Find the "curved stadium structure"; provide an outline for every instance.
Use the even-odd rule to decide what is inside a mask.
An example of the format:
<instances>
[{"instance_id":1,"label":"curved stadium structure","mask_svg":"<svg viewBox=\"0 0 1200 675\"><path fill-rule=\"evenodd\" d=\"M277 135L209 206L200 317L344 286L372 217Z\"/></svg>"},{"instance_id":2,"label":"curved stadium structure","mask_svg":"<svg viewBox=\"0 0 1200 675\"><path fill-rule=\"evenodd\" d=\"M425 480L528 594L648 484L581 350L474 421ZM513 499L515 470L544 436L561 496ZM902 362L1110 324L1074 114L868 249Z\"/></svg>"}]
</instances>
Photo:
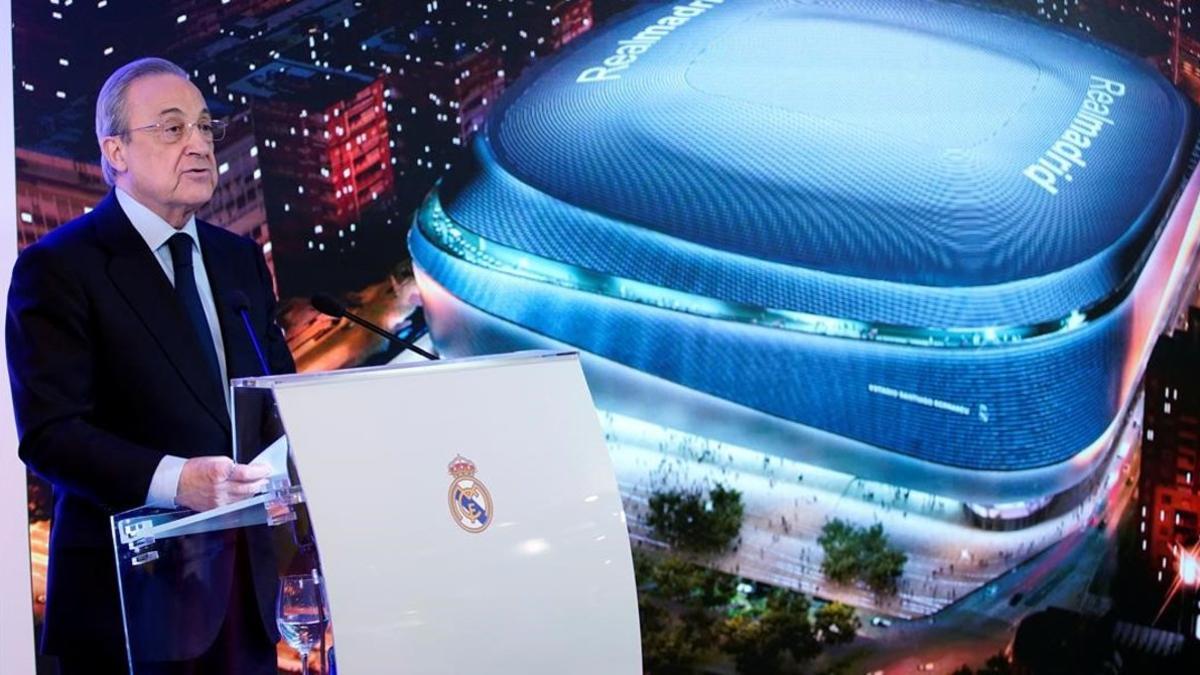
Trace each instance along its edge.
<instances>
[{"instance_id":1,"label":"curved stadium structure","mask_svg":"<svg viewBox=\"0 0 1200 675\"><path fill-rule=\"evenodd\" d=\"M860 475L978 503L1043 502L1097 475L1167 314L1181 264L1194 248L1193 113L1185 98L1141 61L1085 38L1011 16L948 3L754 0L695 0L640 8L586 37L524 76L499 102L473 145L473 160L444 179L419 212L409 240L435 342L445 354L466 355L545 345L580 349L600 405Z\"/></svg>"}]
</instances>

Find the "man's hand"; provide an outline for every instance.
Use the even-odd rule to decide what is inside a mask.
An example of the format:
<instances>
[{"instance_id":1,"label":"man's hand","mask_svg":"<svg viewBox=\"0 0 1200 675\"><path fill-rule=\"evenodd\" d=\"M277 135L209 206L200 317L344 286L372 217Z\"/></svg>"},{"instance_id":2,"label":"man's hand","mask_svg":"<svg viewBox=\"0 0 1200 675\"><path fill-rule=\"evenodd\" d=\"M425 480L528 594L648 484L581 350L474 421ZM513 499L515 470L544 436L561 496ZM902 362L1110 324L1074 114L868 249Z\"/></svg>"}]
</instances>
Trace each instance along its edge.
<instances>
[{"instance_id":1,"label":"man's hand","mask_svg":"<svg viewBox=\"0 0 1200 675\"><path fill-rule=\"evenodd\" d=\"M250 497L260 492L266 487L270 469L266 465L236 464L230 458L221 456L209 456L188 459L181 471L175 499L177 504L195 511L203 511Z\"/></svg>"}]
</instances>

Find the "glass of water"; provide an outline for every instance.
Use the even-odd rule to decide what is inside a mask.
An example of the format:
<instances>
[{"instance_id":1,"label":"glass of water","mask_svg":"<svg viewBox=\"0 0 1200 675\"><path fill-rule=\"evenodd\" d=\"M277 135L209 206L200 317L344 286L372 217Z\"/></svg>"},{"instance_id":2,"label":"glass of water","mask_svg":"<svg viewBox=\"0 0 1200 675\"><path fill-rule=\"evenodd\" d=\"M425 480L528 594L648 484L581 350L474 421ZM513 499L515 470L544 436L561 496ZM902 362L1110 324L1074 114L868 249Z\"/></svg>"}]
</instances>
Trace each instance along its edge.
<instances>
[{"instance_id":1,"label":"glass of water","mask_svg":"<svg viewBox=\"0 0 1200 675\"><path fill-rule=\"evenodd\" d=\"M276 617L278 627L284 640L300 653L302 675L308 675L308 655L320 641L326 630L329 620L329 613L322 580L315 571L306 575L288 575L280 578Z\"/></svg>"}]
</instances>

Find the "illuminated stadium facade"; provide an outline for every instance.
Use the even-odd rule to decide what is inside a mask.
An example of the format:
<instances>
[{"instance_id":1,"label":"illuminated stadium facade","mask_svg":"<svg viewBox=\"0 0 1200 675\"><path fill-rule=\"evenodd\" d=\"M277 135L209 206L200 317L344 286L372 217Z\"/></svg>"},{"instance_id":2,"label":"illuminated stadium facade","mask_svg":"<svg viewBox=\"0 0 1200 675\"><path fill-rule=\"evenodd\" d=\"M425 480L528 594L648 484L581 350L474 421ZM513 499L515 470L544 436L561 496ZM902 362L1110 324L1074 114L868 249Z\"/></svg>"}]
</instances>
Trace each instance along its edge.
<instances>
[{"instance_id":1,"label":"illuminated stadium facade","mask_svg":"<svg viewBox=\"0 0 1200 675\"><path fill-rule=\"evenodd\" d=\"M1131 398L1196 242L1193 115L1190 105L1159 75L1134 59L1084 38L1011 17L953 4L694 0L639 9L530 72L504 96L474 143L474 162L444 179L419 212L409 239L434 339L444 354L469 355L538 345L580 349L599 405L860 475L981 504L1041 503L1096 476Z\"/></svg>"}]
</instances>

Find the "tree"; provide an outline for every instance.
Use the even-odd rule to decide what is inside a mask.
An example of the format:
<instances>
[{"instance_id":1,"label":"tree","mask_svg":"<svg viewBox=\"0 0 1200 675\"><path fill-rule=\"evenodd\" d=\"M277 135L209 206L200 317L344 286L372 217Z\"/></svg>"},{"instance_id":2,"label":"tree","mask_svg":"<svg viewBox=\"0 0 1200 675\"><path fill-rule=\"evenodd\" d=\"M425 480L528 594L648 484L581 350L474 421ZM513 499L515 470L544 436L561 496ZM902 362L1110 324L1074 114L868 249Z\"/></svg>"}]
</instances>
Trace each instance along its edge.
<instances>
[{"instance_id":1,"label":"tree","mask_svg":"<svg viewBox=\"0 0 1200 675\"><path fill-rule=\"evenodd\" d=\"M907 556L901 551L889 548L868 559L866 568L863 575L863 579L871 590L880 595L895 595L898 590L898 580L902 576L904 566L907 561Z\"/></svg>"},{"instance_id":2,"label":"tree","mask_svg":"<svg viewBox=\"0 0 1200 675\"><path fill-rule=\"evenodd\" d=\"M822 564L822 572L831 580L837 583L849 583L856 580L863 582L874 592L883 595L894 595L898 589L897 584L907 560L906 554L891 546L881 524L877 523L868 528L860 528L839 519L835 519L825 524L818 540L825 554Z\"/></svg>"},{"instance_id":3,"label":"tree","mask_svg":"<svg viewBox=\"0 0 1200 675\"><path fill-rule=\"evenodd\" d=\"M717 484L710 492L710 525L713 539L721 543L720 548L724 549L736 538L740 531L744 518L744 507L740 491Z\"/></svg>"},{"instance_id":4,"label":"tree","mask_svg":"<svg viewBox=\"0 0 1200 675\"><path fill-rule=\"evenodd\" d=\"M807 597L801 594L781 589L775 589L768 598L767 609L763 619L786 647L791 656L799 663L808 660L819 654L821 649L809 618L810 603Z\"/></svg>"},{"instance_id":5,"label":"tree","mask_svg":"<svg viewBox=\"0 0 1200 675\"><path fill-rule=\"evenodd\" d=\"M650 578L653 585L653 591L655 595L664 599L682 603L688 599L697 582L697 577L694 566L677 556L665 556L656 566Z\"/></svg>"},{"instance_id":6,"label":"tree","mask_svg":"<svg viewBox=\"0 0 1200 675\"><path fill-rule=\"evenodd\" d=\"M744 513L740 492L717 484L707 497L699 490L670 490L652 493L649 502L650 513L646 521L657 535L676 548L701 553L715 553L726 550L740 530Z\"/></svg>"},{"instance_id":7,"label":"tree","mask_svg":"<svg viewBox=\"0 0 1200 675\"><path fill-rule=\"evenodd\" d=\"M675 556L669 556L660 562L655 571L653 578L657 592L663 598L697 608L713 608L725 606L731 601L736 589L736 581L734 577L716 570L709 569Z\"/></svg>"},{"instance_id":8,"label":"tree","mask_svg":"<svg viewBox=\"0 0 1200 675\"><path fill-rule=\"evenodd\" d=\"M824 644L833 645L851 642L856 636L861 623L853 608L840 602L833 602L820 607L814 614L814 625L816 633Z\"/></svg>"},{"instance_id":9,"label":"tree","mask_svg":"<svg viewBox=\"0 0 1200 675\"><path fill-rule=\"evenodd\" d=\"M693 595L696 603L703 607L714 608L727 606L734 597L737 587L737 578L721 571L697 566L701 572L701 577Z\"/></svg>"},{"instance_id":10,"label":"tree","mask_svg":"<svg viewBox=\"0 0 1200 675\"><path fill-rule=\"evenodd\" d=\"M775 673L780 669L780 648L771 638L762 622L747 614L742 614L727 618L721 628L723 650L733 656L738 673Z\"/></svg>"},{"instance_id":11,"label":"tree","mask_svg":"<svg viewBox=\"0 0 1200 675\"><path fill-rule=\"evenodd\" d=\"M856 528L848 523L839 519L834 519L823 526L818 542L823 547L824 555L821 568L824 575L829 579L837 583L848 583L856 579L860 571L860 560L856 545Z\"/></svg>"},{"instance_id":12,"label":"tree","mask_svg":"<svg viewBox=\"0 0 1200 675\"><path fill-rule=\"evenodd\" d=\"M632 550L632 557L635 579L639 589L643 586L652 582L657 565L656 558L635 547Z\"/></svg>"},{"instance_id":13,"label":"tree","mask_svg":"<svg viewBox=\"0 0 1200 675\"><path fill-rule=\"evenodd\" d=\"M666 610L648 602L643 598L639 603L643 658L643 666L646 672L652 675L672 675L688 673L705 657L713 642L711 620L705 617L700 622L693 617L678 618Z\"/></svg>"},{"instance_id":14,"label":"tree","mask_svg":"<svg viewBox=\"0 0 1200 675\"><path fill-rule=\"evenodd\" d=\"M739 673L777 673L782 666L782 657L786 651L797 662L807 661L820 653L820 645L815 637L809 617L809 601L804 595L776 588L760 607L729 617L721 626L722 650L733 656Z\"/></svg>"}]
</instances>

